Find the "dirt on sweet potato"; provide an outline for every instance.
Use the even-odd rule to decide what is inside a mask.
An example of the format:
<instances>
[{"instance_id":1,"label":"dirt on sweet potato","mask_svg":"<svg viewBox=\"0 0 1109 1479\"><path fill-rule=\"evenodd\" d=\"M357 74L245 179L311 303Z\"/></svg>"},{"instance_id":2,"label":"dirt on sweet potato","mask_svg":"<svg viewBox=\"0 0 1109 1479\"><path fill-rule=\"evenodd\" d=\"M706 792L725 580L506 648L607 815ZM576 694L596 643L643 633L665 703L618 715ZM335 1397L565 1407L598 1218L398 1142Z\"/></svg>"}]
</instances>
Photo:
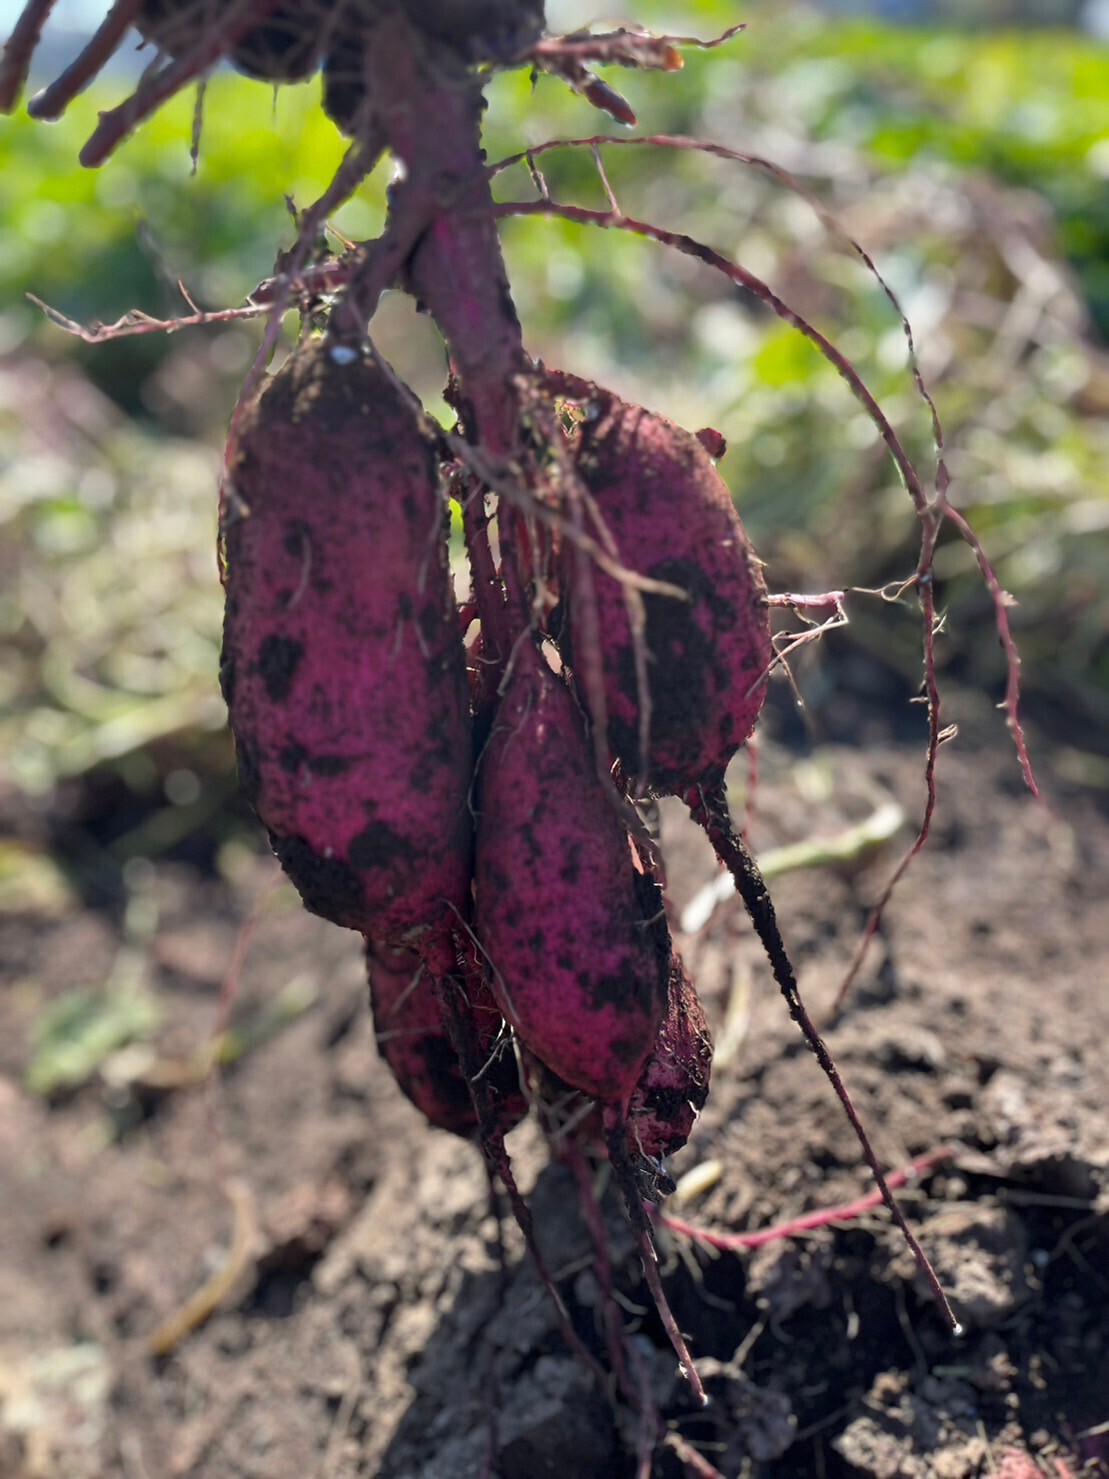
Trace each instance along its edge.
<instances>
[{"instance_id":1,"label":"dirt on sweet potato","mask_svg":"<svg viewBox=\"0 0 1109 1479\"><path fill-rule=\"evenodd\" d=\"M606 1101L626 1102L655 1039L665 1009L668 944L658 888L631 865L626 828L597 776L582 717L567 685L550 669L534 642L521 642L478 772L475 883L475 929L487 954L493 989L501 1009L528 1048L566 1082Z\"/></svg>"},{"instance_id":2,"label":"dirt on sweet potato","mask_svg":"<svg viewBox=\"0 0 1109 1479\"><path fill-rule=\"evenodd\" d=\"M628 607L628 588L617 576L594 567L589 574L596 607L609 744L628 774L659 792L675 792L720 773L751 733L763 704L772 656L766 586L728 490L700 439L659 415L599 389L556 375L551 378L556 392L567 384L584 403L584 415L573 431L574 466L596 504L589 532L603 523L624 568L677 589L678 594L643 592L642 667ZM571 660L589 661L574 633L582 601L578 549L564 547L563 578L568 595ZM642 754L643 678L649 698L647 753ZM578 677L579 694L587 702L589 686Z\"/></svg>"},{"instance_id":3,"label":"dirt on sweet potato","mask_svg":"<svg viewBox=\"0 0 1109 1479\"><path fill-rule=\"evenodd\" d=\"M277 855L311 910L393 947L412 947L468 900L471 862L470 787L472 756L465 662L448 559L446 513L434 453L409 405L369 356L318 339L300 345L245 415L230 454L222 522L226 610L221 673L244 791L267 827Z\"/></svg>"}]
</instances>

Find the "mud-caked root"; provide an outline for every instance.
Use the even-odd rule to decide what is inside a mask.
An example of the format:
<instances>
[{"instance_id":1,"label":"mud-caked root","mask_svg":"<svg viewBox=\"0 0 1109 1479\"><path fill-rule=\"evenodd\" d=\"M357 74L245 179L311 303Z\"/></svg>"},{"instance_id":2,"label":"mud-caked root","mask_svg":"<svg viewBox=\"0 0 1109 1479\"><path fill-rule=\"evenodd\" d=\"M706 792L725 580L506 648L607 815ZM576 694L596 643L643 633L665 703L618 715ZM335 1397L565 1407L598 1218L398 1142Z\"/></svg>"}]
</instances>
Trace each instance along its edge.
<instances>
[{"instance_id":1,"label":"mud-caked root","mask_svg":"<svg viewBox=\"0 0 1109 1479\"><path fill-rule=\"evenodd\" d=\"M907 1222L873 1150L868 1135L830 1053L802 1001L792 964L778 927L775 910L766 885L754 859L732 826L722 776L714 786L691 790L685 797L694 820L703 828L722 864L731 872L737 890L762 945L789 1010L833 1088L858 1139L864 1157L876 1181L881 1197L925 1278L939 1311L954 1334L962 1331L931 1264Z\"/></svg>"}]
</instances>

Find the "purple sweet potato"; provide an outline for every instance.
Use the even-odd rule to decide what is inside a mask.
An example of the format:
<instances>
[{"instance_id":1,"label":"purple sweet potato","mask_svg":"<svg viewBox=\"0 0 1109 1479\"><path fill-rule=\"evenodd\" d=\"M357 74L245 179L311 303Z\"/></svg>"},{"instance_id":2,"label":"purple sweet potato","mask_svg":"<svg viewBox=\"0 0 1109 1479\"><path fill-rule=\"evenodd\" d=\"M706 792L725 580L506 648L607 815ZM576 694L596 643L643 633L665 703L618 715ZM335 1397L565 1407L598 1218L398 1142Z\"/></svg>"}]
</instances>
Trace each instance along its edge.
<instances>
[{"instance_id":1,"label":"purple sweet potato","mask_svg":"<svg viewBox=\"0 0 1109 1479\"><path fill-rule=\"evenodd\" d=\"M435 455L412 412L378 366L347 348L316 340L298 348L245 416L229 461L222 533L226 607L221 675L244 789L268 830L278 857L312 911L391 946L413 947L467 904L473 840L468 803L472 756L464 651L456 615Z\"/></svg>"},{"instance_id":2,"label":"purple sweet potato","mask_svg":"<svg viewBox=\"0 0 1109 1479\"><path fill-rule=\"evenodd\" d=\"M240 71L253 78L280 83L300 82L311 76L319 65L321 33L326 29L321 23L321 17L306 10L301 0L284 0L269 11L265 21L250 28L230 50L228 58Z\"/></svg>"},{"instance_id":3,"label":"purple sweet potato","mask_svg":"<svg viewBox=\"0 0 1109 1479\"><path fill-rule=\"evenodd\" d=\"M751 733L763 703L772 652L765 584L728 491L700 439L662 417L604 391L557 375L550 380L557 395L568 382L572 399L584 399L588 414L571 435L576 467L616 545L620 563L628 569L681 589L687 597L644 593L647 688L650 698L648 755L641 756L641 699L633 637L622 583L595 566L592 571L598 621L609 746L627 773L660 793L680 792L717 776ZM575 574L577 553L568 542L564 547L563 576L569 599L569 654L584 667L591 654L575 650L575 631L583 597ZM588 700L582 670L576 674L583 702Z\"/></svg>"},{"instance_id":4,"label":"purple sweet potato","mask_svg":"<svg viewBox=\"0 0 1109 1479\"><path fill-rule=\"evenodd\" d=\"M539 39L543 30L543 0L405 0L405 12L412 24L436 39L459 49L468 60L497 54L510 55Z\"/></svg>"},{"instance_id":5,"label":"purple sweet potato","mask_svg":"<svg viewBox=\"0 0 1109 1479\"><path fill-rule=\"evenodd\" d=\"M632 867L627 833L598 776L583 720L571 693L529 639L518 643L511 674L479 766L475 872L475 929L489 960L493 990L502 1013L537 1057L569 1084L610 1103L623 1106L653 1045L665 1008L669 944L656 885Z\"/></svg>"},{"instance_id":6,"label":"purple sweet potato","mask_svg":"<svg viewBox=\"0 0 1109 1479\"><path fill-rule=\"evenodd\" d=\"M449 982L437 981L425 963L410 952L365 944L372 1010L378 1048L403 1092L434 1126L468 1138L480 1128L473 1098L442 1017L440 991L455 992L459 1019L469 1038L468 1047L482 1070L475 1089L484 1099L488 1120L504 1133L522 1118L528 1109L519 1087L515 1058L505 1034L503 1018L479 972L462 969Z\"/></svg>"},{"instance_id":7,"label":"purple sweet potato","mask_svg":"<svg viewBox=\"0 0 1109 1479\"><path fill-rule=\"evenodd\" d=\"M365 27L347 24L338 26L329 44L322 71L322 108L345 136L353 137L367 96L366 86Z\"/></svg>"},{"instance_id":8,"label":"purple sweet potato","mask_svg":"<svg viewBox=\"0 0 1109 1479\"><path fill-rule=\"evenodd\" d=\"M712 1040L701 1003L676 950L670 960L667 1011L655 1043L634 1090L629 1106L627 1135L630 1150L659 1160L683 1147L708 1096L712 1056Z\"/></svg>"},{"instance_id":9,"label":"purple sweet potato","mask_svg":"<svg viewBox=\"0 0 1109 1479\"><path fill-rule=\"evenodd\" d=\"M326 14L301 0L277 0L268 7L265 19L241 32L227 54L235 66L251 77L278 82L298 82L310 76L318 66L321 36L328 30ZM212 33L213 27L226 20L227 5L205 0L142 0L135 23L140 35L170 57L181 58Z\"/></svg>"},{"instance_id":10,"label":"purple sweet potato","mask_svg":"<svg viewBox=\"0 0 1109 1479\"><path fill-rule=\"evenodd\" d=\"M670 957L666 1014L629 1100L625 1131L626 1144L633 1158L659 1161L683 1147L708 1097L713 1045L702 1005L676 951ZM604 1119L597 1106L583 1114L580 1098L562 1079L525 1051L522 1056L538 1118L556 1158L561 1158L569 1145L603 1158L608 1152Z\"/></svg>"}]
</instances>

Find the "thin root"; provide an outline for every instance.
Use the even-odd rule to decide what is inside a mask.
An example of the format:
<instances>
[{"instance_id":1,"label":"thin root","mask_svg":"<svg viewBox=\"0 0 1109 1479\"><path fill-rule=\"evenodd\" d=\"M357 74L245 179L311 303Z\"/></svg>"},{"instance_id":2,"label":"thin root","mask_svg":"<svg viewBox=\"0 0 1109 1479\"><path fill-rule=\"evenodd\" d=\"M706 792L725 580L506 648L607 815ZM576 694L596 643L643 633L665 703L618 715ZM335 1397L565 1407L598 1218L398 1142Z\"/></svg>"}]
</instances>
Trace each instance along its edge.
<instances>
[{"instance_id":1,"label":"thin root","mask_svg":"<svg viewBox=\"0 0 1109 1479\"><path fill-rule=\"evenodd\" d=\"M232 1178L224 1189L233 1211L233 1230L231 1244L223 1264L186 1302L179 1310L152 1333L147 1343L151 1355L160 1359L168 1356L191 1334L198 1329L225 1304L241 1279L253 1262L257 1231L257 1222L254 1197L246 1183Z\"/></svg>"},{"instance_id":2,"label":"thin root","mask_svg":"<svg viewBox=\"0 0 1109 1479\"><path fill-rule=\"evenodd\" d=\"M754 860L732 828L722 781L713 788L696 788L685 795L693 818L706 832L720 861L731 871L741 897L770 962L775 979L787 1003L791 1017L796 1022L832 1086L855 1133L885 1203L929 1285L939 1311L954 1334L962 1331L929 1260L909 1227L875 1155L858 1113L827 1047L802 1002L796 979L779 930L772 901Z\"/></svg>"}]
</instances>

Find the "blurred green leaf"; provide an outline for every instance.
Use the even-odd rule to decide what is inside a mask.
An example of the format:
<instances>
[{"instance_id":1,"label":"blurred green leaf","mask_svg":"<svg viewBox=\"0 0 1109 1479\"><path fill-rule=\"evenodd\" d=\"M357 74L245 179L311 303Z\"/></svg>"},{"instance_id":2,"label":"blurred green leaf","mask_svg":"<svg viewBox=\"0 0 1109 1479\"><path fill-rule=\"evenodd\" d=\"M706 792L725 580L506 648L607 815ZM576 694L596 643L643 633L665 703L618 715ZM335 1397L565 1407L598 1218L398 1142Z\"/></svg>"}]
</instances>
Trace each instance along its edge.
<instances>
[{"instance_id":1,"label":"blurred green leaf","mask_svg":"<svg viewBox=\"0 0 1109 1479\"><path fill-rule=\"evenodd\" d=\"M74 894L61 869L51 858L12 839L0 840L0 916L31 912L41 917L60 916L69 912L75 904Z\"/></svg>"},{"instance_id":2,"label":"blurred green leaf","mask_svg":"<svg viewBox=\"0 0 1109 1479\"><path fill-rule=\"evenodd\" d=\"M59 998L46 1009L36 1023L31 1036L30 1057L25 1079L28 1092L43 1097L79 1087L92 1079L114 1052L130 1043L150 1036L160 1021L160 1010L154 998L141 987L132 983L109 986L99 991L73 991Z\"/></svg>"}]
</instances>

